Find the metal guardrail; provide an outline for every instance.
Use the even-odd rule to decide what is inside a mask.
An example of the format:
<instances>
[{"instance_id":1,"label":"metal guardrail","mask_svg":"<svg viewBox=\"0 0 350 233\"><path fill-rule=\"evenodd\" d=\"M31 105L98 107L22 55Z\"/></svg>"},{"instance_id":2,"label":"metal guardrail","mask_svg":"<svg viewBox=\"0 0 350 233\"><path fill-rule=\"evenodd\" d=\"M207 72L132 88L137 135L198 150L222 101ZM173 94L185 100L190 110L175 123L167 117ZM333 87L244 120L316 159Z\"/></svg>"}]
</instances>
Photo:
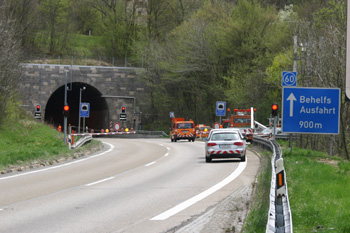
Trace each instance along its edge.
<instances>
[{"instance_id":1,"label":"metal guardrail","mask_svg":"<svg viewBox=\"0 0 350 233\"><path fill-rule=\"evenodd\" d=\"M77 142L70 146L70 149L74 149L78 148L88 142L91 142L92 138L92 135L86 135L82 137L81 137Z\"/></svg>"},{"instance_id":2,"label":"metal guardrail","mask_svg":"<svg viewBox=\"0 0 350 233\"><path fill-rule=\"evenodd\" d=\"M168 135L163 131L148 131L142 130L138 130L137 129L136 134L147 135L152 135L163 136L167 137Z\"/></svg>"},{"instance_id":3,"label":"metal guardrail","mask_svg":"<svg viewBox=\"0 0 350 233\"><path fill-rule=\"evenodd\" d=\"M274 139L269 139L271 140L255 137L253 142L261 145L266 148L267 148L273 152L273 155L271 160L272 168L272 175L270 193L270 203L269 207L268 220L266 228L266 233L292 233L293 231L292 216L289 201L287 185L286 178L286 174L283 163L282 153L281 149L279 145Z\"/></svg>"},{"instance_id":4,"label":"metal guardrail","mask_svg":"<svg viewBox=\"0 0 350 233\"><path fill-rule=\"evenodd\" d=\"M113 136L117 135L121 136L125 136L130 135L128 136L134 135L133 137L137 138L138 137L156 137L169 136L163 131L144 131L138 130L140 131L124 132L118 132L98 133L91 133L69 134L68 137L68 145L70 149L74 149L78 148L86 143L91 141L93 136L109 136L113 135ZM73 144L72 143L72 136L79 136L81 137L78 141Z\"/></svg>"}]
</instances>

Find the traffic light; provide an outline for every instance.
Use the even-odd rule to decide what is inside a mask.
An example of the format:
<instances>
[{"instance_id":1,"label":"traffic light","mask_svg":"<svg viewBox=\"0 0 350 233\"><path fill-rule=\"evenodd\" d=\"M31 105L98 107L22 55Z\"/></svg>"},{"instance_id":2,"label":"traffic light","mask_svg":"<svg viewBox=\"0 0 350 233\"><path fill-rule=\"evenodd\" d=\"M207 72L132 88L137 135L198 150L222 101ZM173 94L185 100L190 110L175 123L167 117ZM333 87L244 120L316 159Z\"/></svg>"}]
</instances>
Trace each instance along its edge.
<instances>
[{"instance_id":1,"label":"traffic light","mask_svg":"<svg viewBox=\"0 0 350 233\"><path fill-rule=\"evenodd\" d=\"M41 105L36 105L36 112L41 112Z\"/></svg>"},{"instance_id":2,"label":"traffic light","mask_svg":"<svg viewBox=\"0 0 350 233\"><path fill-rule=\"evenodd\" d=\"M127 107L123 106L121 108L121 113L124 113L122 114L126 113L126 108Z\"/></svg>"},{"instance_id":3,"label":"traffic light","mask_svg":"<svg viewBox=\"0 0 350 233\"><path fill-rule=\"evenodd\" d=\"M274 117L278 115L278 103L277 105L276 103L272 105L271 108L272 112L272 116Z\"/></svg>"},{"instance_id":4,"label":"traffic light","mask_svg":"<svg viewBox=\"0 0 350 233\"><path fill-rule=\"evenodd\" d=\"M69 105L64 105L63 111L63 115L66 117L70 116L69 115Z\"/></svg>"}]
</instances>

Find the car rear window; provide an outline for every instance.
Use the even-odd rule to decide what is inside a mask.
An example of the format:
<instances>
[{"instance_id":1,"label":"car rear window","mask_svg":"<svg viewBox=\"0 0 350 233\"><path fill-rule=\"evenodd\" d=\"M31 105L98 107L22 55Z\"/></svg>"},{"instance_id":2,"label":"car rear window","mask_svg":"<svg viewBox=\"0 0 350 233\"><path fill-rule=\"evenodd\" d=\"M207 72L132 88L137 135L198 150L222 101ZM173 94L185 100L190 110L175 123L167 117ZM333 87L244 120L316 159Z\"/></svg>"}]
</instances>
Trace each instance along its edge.
<instances>
[{"instance_id":1,"label":"car rear window","mask_svg":"<svg viewBox=\"0 0 350 233\"><path fill-rule=\"evenodd\" d=\"M228 132L230 133L217 133L212 135L211 140L214 141L220 141L231 140L235 140L239 139L239 135L238 134L233 132Z\"/></svg>"}]
</instances>

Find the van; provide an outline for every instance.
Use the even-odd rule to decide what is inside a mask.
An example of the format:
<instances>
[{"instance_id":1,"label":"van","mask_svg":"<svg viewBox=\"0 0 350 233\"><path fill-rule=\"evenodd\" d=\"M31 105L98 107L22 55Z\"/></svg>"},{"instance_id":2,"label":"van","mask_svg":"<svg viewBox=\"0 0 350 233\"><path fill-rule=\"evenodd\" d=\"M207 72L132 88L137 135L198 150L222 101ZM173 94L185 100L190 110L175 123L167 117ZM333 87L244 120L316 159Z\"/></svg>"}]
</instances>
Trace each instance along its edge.
<instances>
[{"instance_id":1,"label":"van","mask_svg":"<svg viewBox=\"0 0 350 233\"><path fill-rule=\"evenodd\" d=\"M191 120L187 121L186 122L184 118L172 118L171 129L170 135L171 141L172 142L177 142L177 140L186 140L194 142L196 138L196 132L195 125L194 121Z\"/></svg>"}]
</instances>

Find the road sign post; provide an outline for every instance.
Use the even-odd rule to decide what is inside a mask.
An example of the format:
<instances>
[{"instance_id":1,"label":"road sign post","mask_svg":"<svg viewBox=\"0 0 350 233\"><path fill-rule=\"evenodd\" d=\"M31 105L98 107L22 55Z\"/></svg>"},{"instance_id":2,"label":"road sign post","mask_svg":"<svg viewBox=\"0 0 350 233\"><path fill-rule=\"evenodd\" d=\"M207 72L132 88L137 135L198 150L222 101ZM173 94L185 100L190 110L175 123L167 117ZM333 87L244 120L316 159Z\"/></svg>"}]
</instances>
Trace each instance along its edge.
<instances>
[{"instance_id":1,"label":"road sign post","mask_svg":"<svg viewBox=\"0 0 350 233\"><path fill-rule=\"evenodd\" d=\"M345 88L345 92L346 100L350 101L350 0L347 0L347 28L346 47L346 77Z\"/></svg>"},{"instance_id":2,"label":"road sign post","mask_svg":"<svg viewBox=\"0 0 350 233\"><path fill-rule=\"evenodd\" d=\"M289 133L299 133L322 134L339 134L339 128L340 92L340 88L309 88L283 87L282 104L282 131Z\"/></svg>"}]
</instances>

